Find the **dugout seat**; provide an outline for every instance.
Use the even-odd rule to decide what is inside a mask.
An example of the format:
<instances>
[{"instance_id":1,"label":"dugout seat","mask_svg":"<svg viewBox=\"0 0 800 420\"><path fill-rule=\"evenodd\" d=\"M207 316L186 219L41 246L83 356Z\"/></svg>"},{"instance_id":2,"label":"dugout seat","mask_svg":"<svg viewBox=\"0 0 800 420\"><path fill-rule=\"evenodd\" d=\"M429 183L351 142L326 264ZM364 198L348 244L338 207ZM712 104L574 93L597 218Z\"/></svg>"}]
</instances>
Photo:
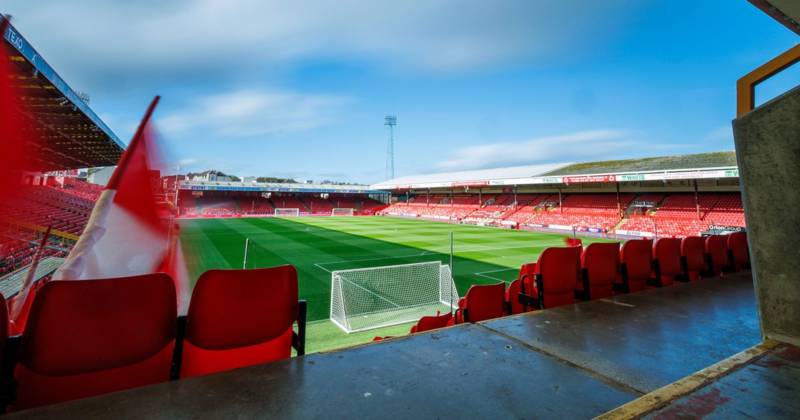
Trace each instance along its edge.
<instances>
[{"instance_id":1,"label":"dugout seat","mask_svg":"<svg viewBox=\"0 0 800 420\"><path fill-rule=\"evenodd\" d=\"M533 276L528 276L521 282L522 288L519 298L524 307L539 309L551 308L574 303L575 299L575 290L579 279L581 247L552 247L544 250L533 268Z\"/></svg>"},{"instance_id":2,"label":"dugout seat","mask_svg":"<svg viewBox=\"0 0 800 420\"><path fill-rule=\"evenodd\" d=\"M727 237L723 235L712 235L705 238L705 250L707 261L708 274L712 276L721 276L724 270L727 270L728 266Z\"/></svg>"},{"instance_id":3,"label":"dugout seat","mask_svg":"<svg viewBox=\"0 0 800 420\"><path fill-rule=\"evenodd\" d=\"M587 246L583 251L581 255L581 281L578 282L576 289L576 296L585 300L591 300L613 296L613 286L619 274L619 260L620 256L619 243L594 243Z\"/></svg>"},{"instance_id":4,"label":"dugout seat","mask_svg":"<svg viewBox=\"0 0 800 420\"><path fill-rule=\"evenodd\" d=\"M209 270L201 275L194 289L186 318L185 332L180 357L180 377L191 377L289 358L294 345L298 355L304 355L306 306L305 301L298 301L298 283L296 269L290 265L269 268L242 270ZM298 332L294 333L294 322L298 323Z\"/></svg>"},{"instance_id":5,"label":"dugout seat","mask_svg":"<svg viewBox=\"0 0 800 420\"><path fill-rule=\"evenodd\" d=\"M465 296L459 300L458 307L456 312L455 323L476 322L504 316L506 312L505 297L505 284L501 281L500 283L489 285L472 285Z\"/></svg>"},{"instance_id":6,"label":"dugout seat","mask_svg":"<svg viewBox=\"0 0 800 420\"><path fill-rule=\"evenodd\" d=\"M620 252L620 266L621 282L615 284L615 291L626 293L637 292L646 289L652 272L652 240L648 239L627 240L623 245Z\"/></svg>"},{"instance_id":7,"label":"dugout seat","mask_svg":"<svg viewBox=\"0 0 800 420\"><path fill-rule=\"evenodd\" d=\"M582 240L579 238L573 238L566 237L564 240L565 246L572 247L578 246L582 246Z\"/></svg>"},{"instance_id":8,"label":"dugout seat","mask_svg":"<svg viewBox=\"0 0 800 420\"><path fill-rule=\"evenodd\" d=\"M729 259L731 267L734 271L739 271L750 268L749 250L748 247L747 236L745 232L735 232L728 235L727 240L727 246L729 255Z\"/></svg>"},{"instance_id":9,"label":"dugout seat","mask_svg":"<svg viewBox=\"0 0 800 420\"><path fill-rule=\"evenodd\" d=\"M695 236L690 236L681 239L681 261L684 274L687 281L695 281L701 278L701 273L704 273L707 269L705 253L705 239Z\"/></svg>"},{"instance_id":10,"label":"dugout seat","mask_svg":"<svg viewBox=\"0 0 800 420\"><path fill-rule=\"evenodd\" d=\"M176 334L176 295L174 281L164 273L110 279L48 282L38 293L33 302L20 347L18 362L15 369L16 399L12 404L12 411L113 392L169 380Z\"/></svg>"},{"instance_id":11,"label":"dugout seat","mask_svg":"<svg viewBox=\"0 0 800 420\"><path fill-rule=\"evenodd\" d=\"M659 238L653 246L653 269L655 277L652 284L660 287L672 285L676 281L682 280L683 276L683 270L681 262L681 240L677 238Z\"/></svg>"},{"instance_id":12,"label":"dugout seat","mask_svg":"<svg viewBox=\"0 0 800 420\"><path fill-rule=\"evenodd\" d=\"M417 324L411 327L410 334L422 332L446 327L453 324L453 316L449 312L442 315L437 311L436 316L425 316L421 317Z\"/></svg>"}]
</instances>

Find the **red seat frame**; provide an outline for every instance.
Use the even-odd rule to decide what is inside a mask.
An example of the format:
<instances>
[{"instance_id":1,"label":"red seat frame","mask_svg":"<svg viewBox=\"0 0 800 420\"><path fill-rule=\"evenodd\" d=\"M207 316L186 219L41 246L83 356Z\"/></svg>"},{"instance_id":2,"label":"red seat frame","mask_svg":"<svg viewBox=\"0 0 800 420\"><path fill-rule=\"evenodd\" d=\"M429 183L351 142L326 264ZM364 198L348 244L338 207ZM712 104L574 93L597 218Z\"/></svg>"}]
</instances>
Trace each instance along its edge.
<instances>
[{"instance_id":1,"label":"red seat frame","mask_svg":"<svg viewBox=\"0 0 800 420\"><path fill-rule=\"evenodd\" d=\"M505 284L502 282L489 285L472 285L465 296L459 300L455 323L472 322L476 322L501 317L506 314L505 293Z\"/></svg>"},{"instance_id":2,"label":"red seat frame","mask_svg":"<svg viewBox=\"0 0 800 420\"><path fill-rule=\"evenodd\" d=\"M695 236L686 237L681 240L681 260L684 272L688 281L695 281L700 279L702 274L707 271L707 263L705 255L705 239Z\"/></svg>"},{"instance_id":3,"label":"red seat frame","mask_svg":"<svg viewBox=\"0 0 800 420\"><path fill-rule=\"evenodd\" d=\"M615 289L620 292L629 293L641 291L647 288L648 282L651 278L652 272L652 240L648 239L627 240L622 246L620 253L620 264L621 282L616 285Z\"/></svg>"},{"instance_id":4,"label":"red seat frame","mask_svg":"<svg viewBox=\"0 0 800 420\"><path fill-rule=\"evenodd\" d=\"M653 244L653 270L655 275L654 284L660 287L672 285L676 281L682 281L685 277L681 262L681 239L677 238L660 238Z\"/></svg>"},{"instance_id":5,"label":"red seat frame","mask_svg":"<svg viewBox=\"0 0 800 420\"><path fill-rule=\"evenodd\" d=\"M170 380L177 321L175 284L167 274L158 274L99 280L53 281L45 285L38 293L33 302L26 328L22 337L19 358L15 371L17 397L12 406L14 410L39 406L122 390Z\"/></svg>"},{"instance_id":6,"label":"red seat frame","mask_svg":"<svg viewBox=\"0 0 800 420\"><path fill-rule=\"evenodd\" d=\"M578 294L582 299L589 300L609 297L614 294L613 287L619 275L620 244L616 242L612 243L593 243L588 245L583 251L581 255L581 282L578 283L577 290Z\"/></svg>"},{"instance_id":7,"label":"red seat frame","mask_svg":"<svg viewBox=\"0 0 800 420\"><path fill-rule=\"evenodd\" d=\"M306 303L298 300L298 285L296 269L291 264L272 268L241 270L209 270L201 275L194 289L187 316L181 358L180 377L191 377L289 358L293 344L299 355L304 354L305 322ZM298 333L294 332L293 324L298 322Z\"/></svg>"}]
</instances>

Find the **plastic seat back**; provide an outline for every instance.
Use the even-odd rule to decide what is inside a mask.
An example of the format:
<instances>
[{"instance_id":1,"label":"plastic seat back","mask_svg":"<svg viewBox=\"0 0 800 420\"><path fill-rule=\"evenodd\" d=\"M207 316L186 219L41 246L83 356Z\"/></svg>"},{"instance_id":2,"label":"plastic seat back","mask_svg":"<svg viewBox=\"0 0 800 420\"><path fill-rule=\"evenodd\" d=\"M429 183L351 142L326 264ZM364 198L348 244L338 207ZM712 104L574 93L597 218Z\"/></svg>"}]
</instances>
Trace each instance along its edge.
<instances>
[{"instance_id":1,"label":"plastic seat back","mask_svg":"<svg viewBox=\"0 0 800 420\"><path fill-rule=\"evenodd\" d=\"M627 241L623 244L620 255L620 259L623 269L623 280L627 282L627 288L626 292L635 292L643 290L647 287L647 282L651 278L652 268L652 241L649 239L637 239Z\"/></svg>"},{"instance_id":2,"label":"plastic seat back","mask_svg":"<svg viewBox=\"0 0 800 420\"><path fill-rule=\"evenodd\" d=\"M583 271L583 275L588 284L588 290L584 290L583 281L579 282L579 290L584 292L587 299L596 299L608 297L613 295L613 285L617 278L619 270L619 243L594 243L587 246L583 251L581 258L581 267Z\"/></svg>"},{"instance_id":3,"label":"plastic seat back","mask_svg":"<svg viewBox=\"0 0 800 420\"><path fill-rule=\"evenodd\" d=\"M707 266L705 256L705 241L702 237L691 236L690 237L686 237L681 240L681 254L684 271L686 274L689 281L695 281L700 278L700 274L707 270Z\"/></svg>"},{"instance_id":4,"label":"plastic seat back","mask_svg":"<svg viewBox=\"0 0 800 420\"><path fill-rule=\"evenodd\" d=\"M749 251L746 233L742 232L735 232L728 235L727 240L727 245L730 255L733 270L740 271L749 267L750 266Z\"/></svg>"},{"instance_id":5,"label":"plastic seat back","mask_svg":"<svg viewBox=\"0 0 800 420\"><path fill-rule=\"evenodd\" d=\"M41 289L34 300L22 340L19 361L15 370L17 385L17 398L13 405L14 410L50 404L157 383L169 380L175 339L177 311L175 287L171 278L165 274L156 274L102 280L52 281Z\"/></svg>"},{"instance_id":6,"label":"plastic seat back","mask_svg":"<svg viewBox=\"0 0 800 420\"><path fill-rule=\"evenodd\" d=\"M470 287L465 297L464 307L466 311L465 321L472 322L477 322L485 320L505 316L505 284L501 282L493 285L474 285Z\"/></svg>"},{"instance_id":7,"label":"plastic seat back","mask_svg":"<svg viewBox=\"0 0 800 420\"><path fill-rule=\"evenodd\" d=\"M553 247L547 249L540 255L536 270L541 280L541 287L538 291L541 298L542 308L551 308L574 303L575 288L579 279L581 247Z\"/></svg>"},{"instance_id":8,"label":"plastic seat back","mask_svg":"<svg viewBox=\"0 0 800 420\"><path fill-rule=\"evenodd\" d=\"M209 270L201 275L194 289L186 319L186 328L181 365L181 377L196 376L288 358L291 354L293 326L298 314L298 295L297 272L292 265L271 268L243 270Z\"/></svg>"},{"instance_id":9,"label":"plastic seat back","mask_svg":"<svg viewBox=\"0 0 800 420\"><path fill-rule=\"evenodd\" d=\"M536 271L536 263L529 263L521 265L518 279L511 282L506 291L506 300L507 306L510 310L510 314L518 314L525 311L524 305L519 300L519 295L523 290L523 281L525 286L525 293L534 296L536 295L534 278ZM533 310L534 308L529 307L528 310Z\"/></svg>"},{"instance_id":10,"label":"plastic seat back","mask_svg":"<svg viewBox=\"0 0 800 420\"><path fill-rule=\"evenodd\" d=\"M417 324L411 327L410 333L417 333L436 329L443 328L449 325L453 319L452 313L438 314L438 311L436 316L425 316L421 317Z\"/></svg>"},{"instance_id":11,"label":"plastic seat back","mask_svg":"<svg viewBox=\"0 0 800 420\"><path fill-rule=\"evenodd\" d=\"M725 268L728 266L727 241L727 237L723 235L712 235L705 238L705 250L708 260L708 268L710 273L715 276L720 276Z\"/></svg>"},{"instance_id":12,"label":"plastic seat back","mask_svg":"<svg viewBox=\"0 0 800 420\"><path fill-rule=\"evenodd\" d=\"M653 256L656 275L656 280L660 286L667 286L683 278L683 271L681 263L681 240L677 238L659 238L653 246Z\"/></svg>"}]
</instances>

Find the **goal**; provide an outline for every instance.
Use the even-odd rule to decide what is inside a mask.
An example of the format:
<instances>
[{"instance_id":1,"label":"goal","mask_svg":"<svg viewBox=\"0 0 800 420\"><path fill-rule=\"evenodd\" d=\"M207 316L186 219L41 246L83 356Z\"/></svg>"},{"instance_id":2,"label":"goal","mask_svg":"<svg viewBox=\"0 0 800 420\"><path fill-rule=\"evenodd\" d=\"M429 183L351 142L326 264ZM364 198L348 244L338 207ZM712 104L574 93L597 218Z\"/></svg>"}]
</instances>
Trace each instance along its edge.
<instances>
[{"instance_id":1,"label":"goal","mask_svg":"<svg viewBox=\"0 0 800 420\"><path fill-rule=\"evenodd\" d=\"M331 216L353 216L354 214L354 209L352 208L333 208L331 214Z\"/></svg>"},{"instance_id":2,"label":"goal","mask_svg":"<svg viewBox=\"0 0 800 420\"><path fill-rule=\"evenodd\" d=\"M275 216L299 216L299 209L297 208L275 208L274 213Z\"/></svg>"},{"instance_id":3,"label":"goal","mask_svg":"<svg viewBox=\"0 0 800 420\"><path fill-rule=\"evenodd\" d=\"M459 298L449 266L437 261L429 262L357 269L333 271L331 289L330 316L331 321L347 333L363 331L415 321L425 315L435 315L437 311L448 312L457 308Z\"/></svg>"}]
</instances>

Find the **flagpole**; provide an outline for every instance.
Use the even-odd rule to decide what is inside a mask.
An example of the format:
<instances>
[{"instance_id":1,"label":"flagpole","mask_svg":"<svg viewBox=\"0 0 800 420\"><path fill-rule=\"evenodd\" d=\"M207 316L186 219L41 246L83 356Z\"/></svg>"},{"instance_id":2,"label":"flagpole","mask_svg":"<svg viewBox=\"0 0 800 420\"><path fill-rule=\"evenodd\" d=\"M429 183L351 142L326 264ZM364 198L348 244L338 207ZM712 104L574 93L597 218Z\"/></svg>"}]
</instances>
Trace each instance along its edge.
<instances>
[{"instance_id":1,"label":"flagpole","mask_svg":"<svg viewBox=\"0 0 800 420\"><path fill-rule=\"evenodd\" d=\"M247 259L248 250L249 246L249 238L246 238L244 251L243 266L243 267L241 268L246 269Z\"/></svg>"},{"instance_id":2,"label":"flagpole","mask_svg":"<svg viewBox=\"0 0 800 420\"><path fill-rule=\"evenodd\" d=\"M11 319L13 320L19 325L17 317L19 316L22 308L25 304L37 270L43 251L50 236L52 225L49 225L45 232L34 256L30 267L25 279L14 303L14 305L11 311Z\"/></svg>"}]
</instances>

